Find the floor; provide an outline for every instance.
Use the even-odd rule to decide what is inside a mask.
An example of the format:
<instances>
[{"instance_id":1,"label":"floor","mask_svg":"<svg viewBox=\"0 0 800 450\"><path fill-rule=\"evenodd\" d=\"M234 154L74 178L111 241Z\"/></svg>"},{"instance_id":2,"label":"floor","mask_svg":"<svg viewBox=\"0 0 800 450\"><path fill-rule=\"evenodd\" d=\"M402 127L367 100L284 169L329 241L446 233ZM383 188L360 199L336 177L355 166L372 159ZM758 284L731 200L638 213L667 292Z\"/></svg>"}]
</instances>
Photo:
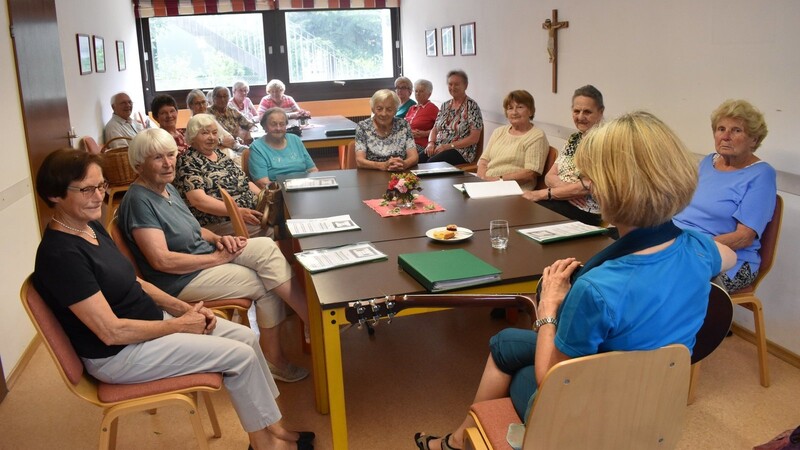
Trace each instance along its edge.
<instances>
[{"instance_id":1,"label":"floor","mask_svg":"<svg viewBox=\"0 0 800 450\"><path fill-rule=\"evenodd\" d=\"M486 358L488 337L507 325L502 321L490 319L487 308L462 309L398 318L390 324L381 323L373 337L353 326L342 331L350 449L413 449L413 432L443 433L455 426L466 412ZM755 347L734 335L703 363L695 404L689 406L684 431L677 449L749 449L800 423L800 370L771 356L770 363L773 382L771 388L762 388L758 382ZM97 447L101 410L72 395L63 384L48 353L41 346L0 407L0 449L83 449ZM155 416L140 412L120 420L118 449L160 449L197 448L188 421L184 414L163 407ZM294 429L313 430L318 434L316 449L330 449L329 418L314 412L312 379L292 384L280 383L279 403L288 425ZM213 398L223 429L223 437L209 440L211 449L247 449L247 437L239 424L226 393L218 392ZM289 356L309 368L311 359L299 349L296 318L291 318L284 328ZM210 434L210 425L201 406L205 430Z\"/></svg>"}]
</instances>

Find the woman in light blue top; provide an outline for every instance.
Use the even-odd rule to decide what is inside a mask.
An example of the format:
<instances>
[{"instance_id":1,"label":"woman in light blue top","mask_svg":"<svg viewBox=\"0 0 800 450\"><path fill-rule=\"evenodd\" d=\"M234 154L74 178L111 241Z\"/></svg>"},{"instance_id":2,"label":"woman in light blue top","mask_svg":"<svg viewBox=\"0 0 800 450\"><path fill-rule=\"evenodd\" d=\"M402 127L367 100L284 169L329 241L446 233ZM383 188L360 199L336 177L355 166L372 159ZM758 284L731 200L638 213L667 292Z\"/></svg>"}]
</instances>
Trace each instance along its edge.
<instances>
[{"instance_id":1,"label":"woman in light blue top","mask_svg":"<svg viewBox=\"0 0 800 450\"><path fill-rule=\"evenodd\" d=\"M727 290L734 291L749 286L755 280L760 264L760 237L773 215L776 199L776 174L774 168L753 154L767 135L767 127L762 113L745 100L727 100L712 113L711 119L716 151L702 160L699 169L699 180L697 189L690 204L674 218L675 224L682 228L696 230L713 237L715 241L727 245L737 253L737 263L720 277Z\"/></svg>"},{"instance_id":2,"label":"woman in light blue top","mask_svg":"<svg viewBox=\"0 0 800 450\"><path fill-rule=\"evenodd\" d=\"M286 129L288 118L286 113L280 108L271 108L264 113L261 120L261 125L267 133L260 139L252 143L248 165L250 178L262 189L281 175L317 172L318 170L299 137L293 134L287 134Z\"/></svg>"}]
</instances>

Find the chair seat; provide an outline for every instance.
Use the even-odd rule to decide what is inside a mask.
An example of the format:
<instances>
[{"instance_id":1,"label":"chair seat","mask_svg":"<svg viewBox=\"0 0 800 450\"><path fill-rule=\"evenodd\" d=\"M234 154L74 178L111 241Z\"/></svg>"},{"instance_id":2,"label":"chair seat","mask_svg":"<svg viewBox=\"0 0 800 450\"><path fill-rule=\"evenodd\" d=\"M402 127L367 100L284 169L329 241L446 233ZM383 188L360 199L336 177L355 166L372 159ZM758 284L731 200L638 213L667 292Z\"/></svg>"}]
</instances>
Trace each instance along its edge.
<instances>
[{"instance_id":1,"label":"chair seat","mask_svg":"<svg viewBox=\"0 0 800 450\"><path fill-rule=\"evenodd\" d=\"M478 420L479 426L486 439L494 450L511 450L512 448L507 441L507 435L508 425L522 422L515 410L509 396L504 398L491 400L476 403L471 406L471 412Z\"/></svg>"},{"instance_id":2,"label":"chair seat","mask_svg":"<svg viewBox=\"0 0 800 450\"><path fill-rule=\"evenodd\" d=\"M98 383L97 389L98 399L105 403L115 403L128 400L151 396L173 391L179 391L184 389L191 390L196 390L200 387L205 387L216 390L221 388L222 382L222 373L200 373L161 379L148 382L129 384L108 384L102 382Z\"/></svg>"},{"instance_id":3,"label":"chair seat","mask_svg":"<svg viewBox=\"0 0 800 450\"><path fill-rule=\"evenodd\" d=\"M731 297L732 296L737 295L753 295L755 292L755 288L751 285L735 291L730 292Z\"/></svg>"}]
</instances>

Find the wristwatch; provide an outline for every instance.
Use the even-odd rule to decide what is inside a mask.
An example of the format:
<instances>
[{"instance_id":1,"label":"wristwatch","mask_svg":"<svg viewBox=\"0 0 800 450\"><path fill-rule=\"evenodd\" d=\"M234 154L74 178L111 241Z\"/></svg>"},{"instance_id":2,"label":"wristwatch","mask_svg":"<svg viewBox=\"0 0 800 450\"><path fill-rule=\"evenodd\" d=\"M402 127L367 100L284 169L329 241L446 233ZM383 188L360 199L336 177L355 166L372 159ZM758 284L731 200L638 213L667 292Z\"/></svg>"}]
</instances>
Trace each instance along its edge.
<instances>
[{"instance_id":1,"label":"wristwatch","mask_svg":"<svg viewBox=\"0 0 800 450\"><path fill-rule=\"evenodd\" d=\"M455 147L453 143L450 143L450 147L451 149L455 149Z\"/></svg>"},{"instance_id":2,"label":"wristwatch","mask_svg":"<svg viewBox=\"0 0 800 450\"><path fill-rule=\"evenodd\" d=\"M554 317L545 317L543 318L535 321L533 326L533 330L538 332L539 328L544 325L548 324L552 324L557 327L557 319Z\"/></svg>"}]
</instances>

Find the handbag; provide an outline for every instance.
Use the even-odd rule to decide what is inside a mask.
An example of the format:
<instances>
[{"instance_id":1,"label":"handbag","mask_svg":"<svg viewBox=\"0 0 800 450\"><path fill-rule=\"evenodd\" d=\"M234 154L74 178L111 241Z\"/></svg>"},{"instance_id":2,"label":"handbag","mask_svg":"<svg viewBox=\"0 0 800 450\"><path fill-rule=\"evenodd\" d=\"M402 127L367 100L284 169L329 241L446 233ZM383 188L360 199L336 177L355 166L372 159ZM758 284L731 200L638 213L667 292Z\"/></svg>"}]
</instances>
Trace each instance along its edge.
<instances>
[{"instance_id":1,"label":"handbag","mask_svg":"<svg viewBox=\"0 0 800 450\"><path fill-rule=\"evenodd\" d=\"M271 182L258 194L257 201L257 205L256 209L262 213L261 226L264 228L277 225L282 215L283 205L282 191L279 184L275 182Z\"/></svg>"},{"instance_id":2,"label":"handbag","mask_svg":"<svg viewBox=\"0 0 800 450\"><path fill-rule=\"evenodd\" d=\"M753 447L753 450L791 450L800 449L800 425L795 430L789 429L775 437L774 439L764 444Z\"/></svg>"}]
</instances>

